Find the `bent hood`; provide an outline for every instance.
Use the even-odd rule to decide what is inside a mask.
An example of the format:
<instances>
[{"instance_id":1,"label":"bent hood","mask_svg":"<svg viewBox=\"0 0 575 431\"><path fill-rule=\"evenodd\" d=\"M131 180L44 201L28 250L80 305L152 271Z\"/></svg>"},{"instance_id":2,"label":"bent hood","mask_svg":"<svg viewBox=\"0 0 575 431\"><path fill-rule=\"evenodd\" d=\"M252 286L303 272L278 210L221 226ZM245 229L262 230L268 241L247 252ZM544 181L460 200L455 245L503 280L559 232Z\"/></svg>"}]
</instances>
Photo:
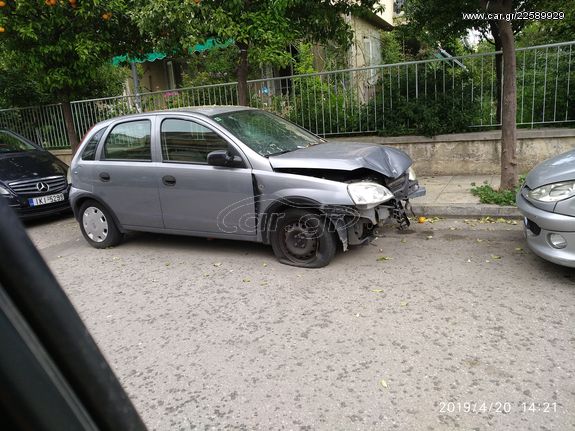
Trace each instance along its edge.
<instances>
[{"instance_id":1,"label":"bent hood","mask_svg":"<svg viewBox=\"0 0 575 431\"><path fill-rule=\"evenodd\" d=\"M532 189L545 185L563 181L575 180L575 150L572 150L547 160L541 163L531 170L526 178L526 183L529 188Z\"/></svg>"},{"instance_id":2,"label":"bent hood","mask_svg":"<svg viewBox=\"0 0 575 431\"><path fill-rule=\"evenodd\" d=\"M57 175L66 175L67 167L64 163L48 152L39 150L26 152L0 155L0 181L8 182L52 176Z\"/></svg>"},{"instance_id":3,"label":"bent hood","mask_svg":"<svg viewBox=\"0 0 575 431\"><path fill-rule=\"evenodd\" d=\"M270 163L274 169L296 168L323 169L351 171L361 168L367 168L382 174L390 178L396 178L404 174L412 164L411 158L401 150L374 144L347 142L341 142L333 143L329 142L315 145L279 155L269 157Z\"/></svg>"}]
</instances>

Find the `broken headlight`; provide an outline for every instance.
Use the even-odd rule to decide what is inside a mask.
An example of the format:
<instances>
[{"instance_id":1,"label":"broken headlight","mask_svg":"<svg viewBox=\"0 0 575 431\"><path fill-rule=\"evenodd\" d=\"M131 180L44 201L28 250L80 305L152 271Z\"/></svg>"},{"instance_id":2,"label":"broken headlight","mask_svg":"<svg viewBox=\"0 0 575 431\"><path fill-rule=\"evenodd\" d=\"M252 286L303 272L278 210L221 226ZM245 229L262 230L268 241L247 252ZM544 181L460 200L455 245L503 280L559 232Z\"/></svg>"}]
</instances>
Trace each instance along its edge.
<instances>
[{"instance_id":1,"label":"broken headlight","mask_svg":"<svg viewBox=\"0 0 575 431\"><path fill-rule=\"evenodd\" d=\"M388 201L395 196L385 187L379 184L370 182L356 182L347 185L348 193L355 204L364 208L372 208L381 203Z\"/></svg>"},{"instance_id":2,"label":"broken headlight","mask_svg":"<svg viewBox=\"0 0 575 431\"><path fill-rule=\"evenodd\" d=\"M570 181L568 182L560 182L539 187L529 191L527 194L532 199L543 202L556 202L571 197L575 195L575 181Z\"/></svg>"},{"instance_id":3,"label":"broken headlight","mask_svg":"<svg viewBox=\"0 0 575 431\"><path fill-rule=\"evenodd\" d=\"M409 181L416 181L417 177L412 165L408 169L407 174L408 172L408 177Z\"/></svg>"}]
</instances>

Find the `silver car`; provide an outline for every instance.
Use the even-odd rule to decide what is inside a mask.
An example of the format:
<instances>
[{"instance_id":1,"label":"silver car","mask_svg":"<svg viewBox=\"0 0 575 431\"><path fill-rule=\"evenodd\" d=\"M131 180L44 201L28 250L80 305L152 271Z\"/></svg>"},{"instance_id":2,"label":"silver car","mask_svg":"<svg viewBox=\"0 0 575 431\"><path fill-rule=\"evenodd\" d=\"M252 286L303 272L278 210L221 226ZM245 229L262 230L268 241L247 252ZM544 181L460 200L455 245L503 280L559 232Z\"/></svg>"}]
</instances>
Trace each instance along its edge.
<instances>
[{"instance_id":1,"label":"silver car","mask_svg":"<svg viewBox=\"0 0 575 431\"><path fill-rule=\"evenodd\" d=\"M524 218L525 233L528 245L534 253L547 260L564 266L575 267L575 149L548 160L538 165L527 175L525 183L517 195L517 205Z\"/></svg>"},{"instance_id":2,"label":"silver car","mask_svg":"<svg viewBox=\"0 0 575 431\"><path fill-rule=\"evenodd\" d=\"M126 231L141 231L254 241L270 244L281 263L304 267L322 267L330 262L337 249L366 243L376 236L385 222L396 220L401 228L409 225L406 209L410 198L425 195L425 189L419 186L412 168L412 160L402 151L377 145L354 143L330 143L275 115L264 111L242 107L198 107L122 117L98 123L86 136L72 162L72 185L70 201L85 238L93 247L102 248L117 245Z\"/></svg>"}]
</instances>

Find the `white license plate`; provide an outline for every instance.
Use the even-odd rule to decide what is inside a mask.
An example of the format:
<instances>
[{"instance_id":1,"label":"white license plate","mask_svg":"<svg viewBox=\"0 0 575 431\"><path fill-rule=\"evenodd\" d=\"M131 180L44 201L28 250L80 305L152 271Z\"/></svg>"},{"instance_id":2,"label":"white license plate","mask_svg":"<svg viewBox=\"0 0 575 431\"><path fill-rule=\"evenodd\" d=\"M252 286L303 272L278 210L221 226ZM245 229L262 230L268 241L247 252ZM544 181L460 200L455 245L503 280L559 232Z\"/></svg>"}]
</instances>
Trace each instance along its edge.
<instances>
[{"instance_id":1,"label":"white license plate","mask_svg":"<svg viewBox=\"0 0 575 431\"><path fill-rule=\"evenodd\" d=\"M59 194L49 195L36 198L29 198L28 201L30 206L35 207L33 206L38 206L64 201L64 194L60 193Z\"/></svg>"}]
</instances>

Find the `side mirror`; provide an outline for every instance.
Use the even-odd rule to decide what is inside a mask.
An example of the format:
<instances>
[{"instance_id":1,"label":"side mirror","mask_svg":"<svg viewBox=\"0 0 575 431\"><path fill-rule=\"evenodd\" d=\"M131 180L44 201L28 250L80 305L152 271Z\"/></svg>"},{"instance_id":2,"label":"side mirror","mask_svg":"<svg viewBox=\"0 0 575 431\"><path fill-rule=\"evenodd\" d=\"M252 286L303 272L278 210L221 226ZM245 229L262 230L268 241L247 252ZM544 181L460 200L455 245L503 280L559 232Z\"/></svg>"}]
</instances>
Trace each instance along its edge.
<instances>
[{"instance_id":1,"label":"side mirror","mask_svg":"<svg viewBox=\"0 0 575 431\"><path fill-rule=\"evenodd\" d=\"M226 150L217 150L210 152L207 156L207 163L212 166L233 167L244 167L243 161L240 156L234 155Z\"/></svg>"}]
</instances>

